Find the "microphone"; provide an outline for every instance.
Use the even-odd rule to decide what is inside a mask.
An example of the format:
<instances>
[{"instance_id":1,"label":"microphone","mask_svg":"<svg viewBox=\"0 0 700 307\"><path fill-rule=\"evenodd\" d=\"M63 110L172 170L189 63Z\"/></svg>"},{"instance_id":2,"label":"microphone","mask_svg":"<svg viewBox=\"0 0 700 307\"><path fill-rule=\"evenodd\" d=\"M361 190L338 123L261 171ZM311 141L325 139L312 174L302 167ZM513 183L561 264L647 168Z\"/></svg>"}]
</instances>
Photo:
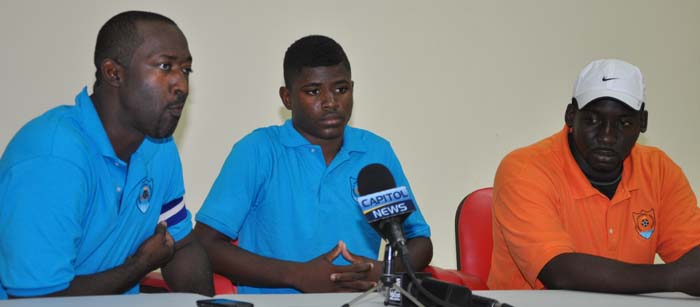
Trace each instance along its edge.
<instances>
[{"instance_id":1,"label":"microphone","mask_svg":"<svg viewBox=\"0 0 700 307\"><path fill-rule=\"evenodd\" d=\"M484 297L473 295L470 289L431 278L418 278L411 268L405 239L402 226L403 221L416 209L407 187L397 187L393 176L385 166L380 164L370 164L360 170L357 181L359 196L356 200L369 224L389 243L385 252L384 273L380 279L383 291L385 291L386 299L384 305L411 306L441 306L510 307L510 305L502 304L495 300ZM391 273L392 249L398 250L407 272L400 276ZM363 296L362 295L344 306L352 304ZM438 297L431 292L437 293Z\"/></svg>"},{"instance_id":2,"label":"microphone","mask_svg":"<svg viewBox=\"0 0 700 307\"><path fill-rule=\"evenodd\" d=\"M381 236L388 241L391 246L403 253L407 253L406 240L403 232L402 225L403 221L415 210L415 206L407 188L403 186L397 188L394 178L388 169L383 164L371 164L364 167L359 173L357 182L359 195L362 195L357 200L360 207L367 220L370 224Z\"/></svg>"}]
</instances>

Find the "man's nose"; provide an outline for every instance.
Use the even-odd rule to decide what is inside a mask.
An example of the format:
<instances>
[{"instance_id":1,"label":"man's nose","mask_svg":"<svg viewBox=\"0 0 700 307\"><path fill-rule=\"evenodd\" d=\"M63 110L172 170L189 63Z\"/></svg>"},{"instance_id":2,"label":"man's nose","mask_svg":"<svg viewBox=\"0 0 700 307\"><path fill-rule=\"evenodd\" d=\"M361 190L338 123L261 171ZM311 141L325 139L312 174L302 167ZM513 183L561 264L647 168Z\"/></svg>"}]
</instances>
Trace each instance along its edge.
<instances>
[{"instance_id":1,"label":"man's nose","mask_svg":"<svg viewBox=\"0 0 700 307\"><path fill-rule=\"evenodd\" d=\"M172 88L173 93L178 96L184 96L186 97L189 92L189 84L188 75L183 71L178 71L172 74L170 81Z\"/></svg>"},{"instance_id":2,"label":"man's nose","mask_svg":"<svg viewBox=\"0 0 700 307\"><path fill-rule=\"evenodd\" d=\"M618 136L617 135L618 132L616 128L616 124L611 121L605 121L598 131L598 138L601 144L608 145L614 145L617 141Z\"/></svg>"},{"instance_id":3,"label":"man's nose","mask_svg":"<svg viewBox=\"0 0 700 307\"><path fill-rule=\"evenodd\" d=\"M322 105L324 109L333 110L337 109L338 105L334 92L329 90L321 90Z\"/></svg>"}]
</instances>

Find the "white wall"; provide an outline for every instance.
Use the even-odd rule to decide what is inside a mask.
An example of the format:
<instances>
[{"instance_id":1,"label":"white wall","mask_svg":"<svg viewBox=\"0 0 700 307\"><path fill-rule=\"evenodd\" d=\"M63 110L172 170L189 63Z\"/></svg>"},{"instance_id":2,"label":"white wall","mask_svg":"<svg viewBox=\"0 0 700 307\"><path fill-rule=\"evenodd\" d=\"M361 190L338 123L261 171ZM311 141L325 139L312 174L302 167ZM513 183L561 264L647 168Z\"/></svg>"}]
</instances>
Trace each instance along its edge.
<instances>
[{"instance_id":1,"label":"white wall","mask_svg":"<svg viewBox=\"0 0 700 307\"><path fill-rule=\"evenodd\" d=\"M276 92L282 81L282 57L288 45L301 36L314 33L329 35L339 41L350 57L356 86L353 125L374 131L392 141L432 230L435 249L434 265L455 267L454 212L458 203L469 191L491 185L496 166L507 152L553 134L563 126L563 113L571 95L571 86L579 70L593 59L616 56L638 65L646 75L650 125L640 142L663 148L684 169L696 193L700 185L700 145L698 141L700 106L700 0L655 1L643 0L613 1L182 1L20 1L0 0L0 90L0 151L25 122L57 104L70 104L81 87L93 83L92 57L97 30L112 15L130 9L152 10L173 18L187 36L195 61L189 103L176 133L183 160L189 208L198 210L233 143L256 127L281 123L289 114L283 109Z\"/></svg>"}]
</instances>

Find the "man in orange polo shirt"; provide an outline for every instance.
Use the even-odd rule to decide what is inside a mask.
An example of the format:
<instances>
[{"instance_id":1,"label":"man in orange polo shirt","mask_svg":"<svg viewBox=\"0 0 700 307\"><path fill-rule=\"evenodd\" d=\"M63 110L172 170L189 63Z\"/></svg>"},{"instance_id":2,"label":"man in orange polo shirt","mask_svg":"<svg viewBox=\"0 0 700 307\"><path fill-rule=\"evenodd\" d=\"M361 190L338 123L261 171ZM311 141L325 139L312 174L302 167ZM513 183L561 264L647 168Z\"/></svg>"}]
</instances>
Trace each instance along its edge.
<instances>
[{"instance_id":1,"label":"man in orange polo shirt","mask_svg":"<svg viewBox=\"0 0 700 307\"><path fill-rule=\"evenodd\" d=\"M643 76L638 68L621 60L598 60L585 67L575 83L573 98L565 113L565 127L554 135L530 146L516 150L505 157L499 166L494 183L493 226L494 248L488 285L492 289L565 289L617 293L679 291L700 296L700 213L695 196L682 170L663 152L657 148L636 144L637 137L647 129ZM667 264L653 265L657 252Z\"/></svg>"}]
</instances>

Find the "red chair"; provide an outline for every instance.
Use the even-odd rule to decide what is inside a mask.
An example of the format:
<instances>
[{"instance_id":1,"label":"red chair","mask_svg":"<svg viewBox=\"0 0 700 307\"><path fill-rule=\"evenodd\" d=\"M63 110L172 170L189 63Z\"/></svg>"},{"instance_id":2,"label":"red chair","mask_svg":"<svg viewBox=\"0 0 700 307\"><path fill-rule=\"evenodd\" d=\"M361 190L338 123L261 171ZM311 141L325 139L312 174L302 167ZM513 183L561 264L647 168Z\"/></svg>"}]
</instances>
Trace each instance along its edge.
<instances>
[{"instance_id":1,"label":"red chair","mask_svg":"<svg viewBox=\"0 0 700 307\"><path fill-rule=\"evenodd\" d=\"M460 204L457 210L455 222L457 259L457 269L469 275L475 276L481 280L483 284L483 290L488 289L486 285L491 264L491 257L493 245L492 226L492 187L476 190L465 197ZM482 289L471 288L475 290L482 290Z\"/></svg>"},{"instance_id":2,"label":"red chair","mask_svg":"<svg viewBox=\"0 0 700 307\"><path fill-rule=\"evenodd\" d=\"M433 277L439 280L467 287L473 290L488 290L486 284L479 278L475 276L467 274L461 271L452 269L445 269L435 266L429 265L424 269L424 273L425 272L431 273Z\"/></svg>"},{"instance_id":3,"label":"red chair","mask_svg":"<svg viewBox=\"0 0 700 307\"><path fill-rule=\"evenodd\" d=\"M141 285L142 289L148 289L147 292L171 292L171 290L166 283L163 278L161 273L153 271L148 274L141 281ZM224 294L236 294L237 290L230 280L223 276L215 273L213 275L213 281L214 285L215 295Z\"/></svg>"},{"instance_id":4,"label":"red chair","mask_svg":"<svg viewBox=\"0 0 700 307\"><path fill-rule=\"evenodd\" d=\"M484 188L472 192L463 199L458 207L455 218L456 247L457 255L457 270L444 269L432 266L427 267L424 271L432 273L435 278L445 281L466 286L473 290L488 290L486 283L490 269L492 248L493 248L491 211L492 203L492 188Z\"/></svg>"}]
</instances>

